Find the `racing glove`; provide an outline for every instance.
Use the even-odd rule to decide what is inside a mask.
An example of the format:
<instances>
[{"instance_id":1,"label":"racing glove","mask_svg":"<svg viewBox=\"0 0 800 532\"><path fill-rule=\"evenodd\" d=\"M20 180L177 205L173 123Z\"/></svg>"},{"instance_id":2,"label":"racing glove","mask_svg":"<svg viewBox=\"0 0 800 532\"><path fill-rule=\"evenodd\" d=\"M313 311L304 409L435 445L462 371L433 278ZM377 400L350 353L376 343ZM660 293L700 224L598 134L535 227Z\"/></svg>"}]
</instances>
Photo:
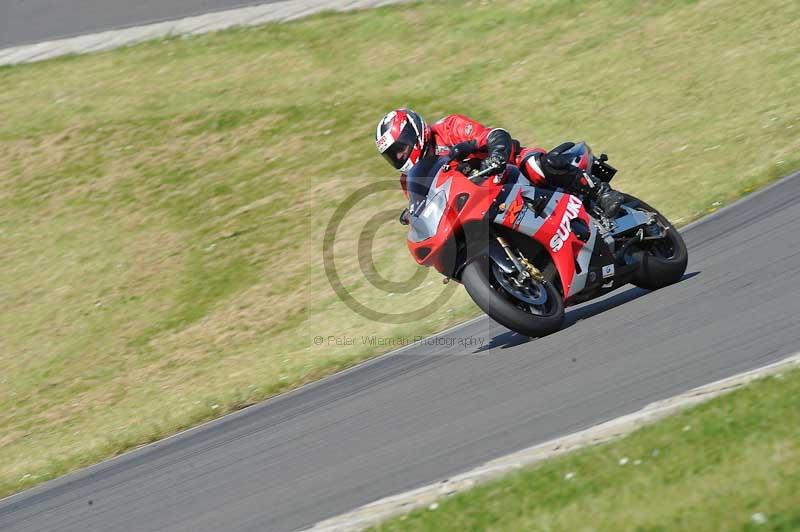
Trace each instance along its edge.
<instances>
[{"instance_id":1,"label":"racing glove","mask_svg":"<svg viewBox=\"0 0 800 532\"><path fill-rule=\"evenodd\" d=\"M486 148L489 154L487 158L483 160L481 167L481 171L494 166L497 169L492 173L501 174L505 169L512 152L513 140L509 133L502 129L494 129L488 134Z\"/></svg>"},{"instance_id":2,"label":"racing glove","mask_svg":"<svg viewBox=\"0 0 800 532\"><path fill-rule=\"evenodd\" d=\"M493 175L502 173L505 169L507 165L507 160L500 155L496 154L491 154L481 162L480 170L482 171L492 167L495 169L488 175Z\"/></svg>"}]
</instances>

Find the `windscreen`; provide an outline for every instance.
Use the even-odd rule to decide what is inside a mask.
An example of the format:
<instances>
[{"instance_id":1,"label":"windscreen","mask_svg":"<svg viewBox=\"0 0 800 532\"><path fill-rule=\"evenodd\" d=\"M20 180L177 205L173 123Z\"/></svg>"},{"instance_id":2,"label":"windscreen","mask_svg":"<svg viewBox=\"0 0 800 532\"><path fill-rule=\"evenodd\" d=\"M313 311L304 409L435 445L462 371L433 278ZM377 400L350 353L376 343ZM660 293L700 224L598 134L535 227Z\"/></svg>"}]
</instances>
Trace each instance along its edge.
<instances>
[{"instance_id":1,"label":"windscreen","mask_svg":"<svg viewBox=\"0 0 800 532\"><path fill-rule=\"evenodd\" d=\"M420 160L408 173L406 183L409 196L409 209L411 217L408 238L414 242L420 242L434 236L445 211L449 184L439 189L433 197L429 197L432 185L438 172L449 160L448 158L427 157Z\"/></svg>"},{"instance_id":2,"label":"windscreen","mask_svg":"<svg viewBox=\"0 0 800 532\"><path fill-rule=\"evenodd\" d=\"M448 158L444 157L439 157L431 156L420 159L416 165L411 169L407 175L406 182L407 191L409 196L409 210L412 215L418 215L424 207L428 193L436 175L443 165L448 162Z\"/></svg>"}]
</instances>

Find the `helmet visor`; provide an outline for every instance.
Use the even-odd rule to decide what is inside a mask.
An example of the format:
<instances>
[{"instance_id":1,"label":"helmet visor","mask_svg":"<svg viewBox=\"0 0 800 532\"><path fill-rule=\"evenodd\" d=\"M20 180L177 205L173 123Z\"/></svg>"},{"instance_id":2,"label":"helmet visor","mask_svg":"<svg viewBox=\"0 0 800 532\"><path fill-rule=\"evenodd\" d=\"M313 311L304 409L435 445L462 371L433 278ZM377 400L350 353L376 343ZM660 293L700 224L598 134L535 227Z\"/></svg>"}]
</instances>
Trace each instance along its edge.
<instances>
[{"instance_id":1,"label":"helmet visor","mask_svg":"<svg viewBox=\"0 0 800 532\"><path fill-rule=\"evenodd\" d=\"M399 141L397 141L384 151L382 155L396 169L401 169L408 159L413 149L413 145Z\"/></svg>"}]
</instances>

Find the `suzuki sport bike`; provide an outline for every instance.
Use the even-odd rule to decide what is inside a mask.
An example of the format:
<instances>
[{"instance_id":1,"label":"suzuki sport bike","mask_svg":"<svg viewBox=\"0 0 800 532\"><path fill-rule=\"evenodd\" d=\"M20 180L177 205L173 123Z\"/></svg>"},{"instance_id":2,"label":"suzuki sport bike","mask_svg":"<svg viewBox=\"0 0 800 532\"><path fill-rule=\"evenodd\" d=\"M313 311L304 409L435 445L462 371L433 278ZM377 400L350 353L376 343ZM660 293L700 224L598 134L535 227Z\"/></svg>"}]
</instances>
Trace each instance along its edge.
<instances>
[{"instance_id":1,"label":"suzuki sport bike","mask_svg":"<svg viewBox=\"0 0 800 532\"><path fill-rule=\"evenodd\" d=\"M478 159L451 160L447 157L425 157L407 175L406 187L409 195L409 206L401 216L401 222L408 225L407 244L412 255L419 264L433 268L445 276L445 282L452 280L462 283L475 303L495 321L521 334L538 337L558 331L562 327L567 306L598 297L629 283L648 289L657 289L679 281L686 270L688 255L682 236L665 217L647 203L627 194L618 215L612 219L590 201L562 190L536 187L513 165L496 175L498 167L477 171ZM616 173L604 153L597 159L585 143L579 143L566 152L579 170L607 183Z\"/></svg>"}]
</instances>

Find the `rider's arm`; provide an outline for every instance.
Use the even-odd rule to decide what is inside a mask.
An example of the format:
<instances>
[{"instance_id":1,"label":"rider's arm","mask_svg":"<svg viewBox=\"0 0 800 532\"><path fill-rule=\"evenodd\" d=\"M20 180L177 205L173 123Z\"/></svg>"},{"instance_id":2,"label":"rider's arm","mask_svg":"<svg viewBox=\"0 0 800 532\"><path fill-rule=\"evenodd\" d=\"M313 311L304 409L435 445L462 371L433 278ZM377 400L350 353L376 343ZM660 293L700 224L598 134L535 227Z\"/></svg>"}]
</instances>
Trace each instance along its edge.
<instances>
[{"instance_id":1,"label":"rider's arm","mask_svg":"<svg viewBox=\"0 0 800 532\"><path fill-rule=\"evenodd\" d=\"M479 150L487 152L491 155L496 155L508 162L513 162L516 154L518 143L513 140L508 132L501 128L491 128L462 115L455 114L447 117L436 123L433 127L438 137L447 144L451 146L464 142L475 141Z\"/></svg>"}]
</instances>

